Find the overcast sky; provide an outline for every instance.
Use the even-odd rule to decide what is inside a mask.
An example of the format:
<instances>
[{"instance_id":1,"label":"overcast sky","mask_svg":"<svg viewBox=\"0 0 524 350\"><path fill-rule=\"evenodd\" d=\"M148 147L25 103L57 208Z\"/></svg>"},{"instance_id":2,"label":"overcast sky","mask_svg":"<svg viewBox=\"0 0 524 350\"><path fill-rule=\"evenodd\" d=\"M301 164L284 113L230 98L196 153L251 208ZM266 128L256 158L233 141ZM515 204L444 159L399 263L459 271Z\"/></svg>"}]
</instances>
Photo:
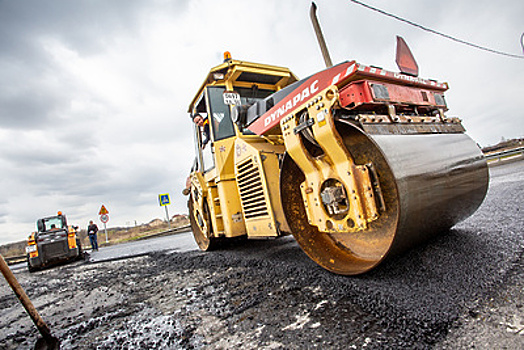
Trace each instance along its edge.
<instances>
[{"instance_id":1,"label":"overcast sky","mask_svg":"<svg viewBox=\"0 0 524 350\"><path fill-rule=\"evenodd\" d=\"M158 0L94 0L90 1L0 0L0 228L0 243L23 240L34 230L36 218L52 215L61 209L68 217L69 223L85 227L90 219L98 221L98 212L102 204L109 208L110 226L130 226L166 216L158 203L158 194L169 192L172 204L168 207L170 215L187 212L186 199L181 193L194 156L191 124L186 112L190 101L211 67L221 64L223 51L229 50L236 59L289 67L300 78L325 68L309 18L310 0L245 1L219 0L178 1ZM449 82L450 88L446 95L450 110L447 115L461 117L469 135L483 146L494 144L504 138L524 137L524 60L494 55L436 36L373 12L346 0L317 0L319 18L334 63L354 59L361 63L398 71L394 62L396 34L405 38L418 62L421 76ZM485 0L362 0L367 3L458 38L512 54L522 54L519 40L524 28L524 0L489 1Z\"/></svg>"}]
</instances>

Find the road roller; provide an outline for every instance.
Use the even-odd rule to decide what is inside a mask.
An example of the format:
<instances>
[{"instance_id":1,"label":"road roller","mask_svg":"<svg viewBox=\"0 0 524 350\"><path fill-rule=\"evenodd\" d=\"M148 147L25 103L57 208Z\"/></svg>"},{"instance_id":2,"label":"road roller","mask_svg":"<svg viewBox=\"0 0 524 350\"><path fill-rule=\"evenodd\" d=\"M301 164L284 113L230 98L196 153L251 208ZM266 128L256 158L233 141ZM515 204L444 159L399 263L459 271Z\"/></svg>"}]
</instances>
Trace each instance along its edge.
<instances>
[{"instance_id":1,"label":"road roller","mask_svg":"<svg viewBox=\"0 0 524 350\"><path fill-rule=\"evenodd\" d=\"M348 60L299 80L288 68L236 60L226 51L223 63L211 69L189 106L188 112L193 121L196 157L184 192L188 197L189 216L194 237L201 250L208 251L220 246L222 241L232 239L267 239L292 234L304 252L320 266L336 274L355 275L367 272L388 258L434 238L474 213L486 195L489 177L486 160L477 144L467 135L460 119L446 116L447 106L444 94L448 84L418 77L418 67L404 39L397 37L398 73Z\"/></svg>"}]
</instances>

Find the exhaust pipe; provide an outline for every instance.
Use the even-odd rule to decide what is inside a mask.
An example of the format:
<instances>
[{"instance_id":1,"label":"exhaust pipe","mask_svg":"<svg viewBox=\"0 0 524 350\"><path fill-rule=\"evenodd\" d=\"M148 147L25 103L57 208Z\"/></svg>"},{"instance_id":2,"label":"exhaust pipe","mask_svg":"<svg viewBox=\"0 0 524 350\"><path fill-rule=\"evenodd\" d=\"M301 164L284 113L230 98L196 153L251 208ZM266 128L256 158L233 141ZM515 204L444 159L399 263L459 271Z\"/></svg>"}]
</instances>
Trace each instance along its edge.
<instances>
[{"instance_id":1,"label":"exhaust pipe","mask_svg":"<svg viewBox=\"0 0 524 350\"><path fill-rule=\"evenodd\" d=\"M332 62L324 37L322 33L321 28L316 15L317 5L312 1L310 11L310 16L320 47L325 62L327 69L333 66Z\"/></svg>"}]
</instances>

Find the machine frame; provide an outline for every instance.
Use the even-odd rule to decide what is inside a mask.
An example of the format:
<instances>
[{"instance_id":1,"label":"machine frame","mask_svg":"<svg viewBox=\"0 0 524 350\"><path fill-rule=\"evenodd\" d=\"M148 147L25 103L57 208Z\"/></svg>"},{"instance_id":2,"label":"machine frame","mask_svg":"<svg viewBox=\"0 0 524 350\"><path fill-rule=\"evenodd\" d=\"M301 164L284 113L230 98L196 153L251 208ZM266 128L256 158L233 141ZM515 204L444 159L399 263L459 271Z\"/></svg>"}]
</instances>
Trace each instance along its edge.
<instances>
[{"instance_id":1,"label":"machine frame","mask_svg":"<svg viewBox=\"0 0 524 350\"><path fill-rule=\"evenodd\" d=\"M212 69L187 110L192 116L199 113L207 117L208 126L194 128L197 157L190 177L191 186L188 204L195 239L202 250L213 249L221 239L234 237L271 238L292 233L301 247L315 262L332 272L349 275L362 273L376 266L389 255L401 252L432 237L472 214L481 203L487 191L488 175L485 159L476 144L466 135L460 119L444 116L447 108L444 96L448 84L403 73L396 73L350 61L330 67L300 81L286 68L233 60L226 54L224 63Z\"/></svg>"}]
</instances>

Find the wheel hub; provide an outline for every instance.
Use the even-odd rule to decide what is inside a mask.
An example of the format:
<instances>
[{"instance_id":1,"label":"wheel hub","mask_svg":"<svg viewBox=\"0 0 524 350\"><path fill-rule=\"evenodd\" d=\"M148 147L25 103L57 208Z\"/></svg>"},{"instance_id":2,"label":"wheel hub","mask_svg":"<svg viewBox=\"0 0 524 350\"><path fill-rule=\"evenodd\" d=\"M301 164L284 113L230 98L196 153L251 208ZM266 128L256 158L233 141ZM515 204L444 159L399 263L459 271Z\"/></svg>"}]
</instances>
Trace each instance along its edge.
<instances>
[{"instance_id":1,"label":"wheel hub","mask_svg":"<svg viewBox=\"0 0 524 350\"><path fill-rule=\"evenodd\" d=\"M349 210L349 202L347 196L346 191L342 183L335 179L329 179L323 183L321 187L321 193L320 193L323 206L327 215L337 220L341 219L346 216Z\"/></svg>"}]
</instances>

